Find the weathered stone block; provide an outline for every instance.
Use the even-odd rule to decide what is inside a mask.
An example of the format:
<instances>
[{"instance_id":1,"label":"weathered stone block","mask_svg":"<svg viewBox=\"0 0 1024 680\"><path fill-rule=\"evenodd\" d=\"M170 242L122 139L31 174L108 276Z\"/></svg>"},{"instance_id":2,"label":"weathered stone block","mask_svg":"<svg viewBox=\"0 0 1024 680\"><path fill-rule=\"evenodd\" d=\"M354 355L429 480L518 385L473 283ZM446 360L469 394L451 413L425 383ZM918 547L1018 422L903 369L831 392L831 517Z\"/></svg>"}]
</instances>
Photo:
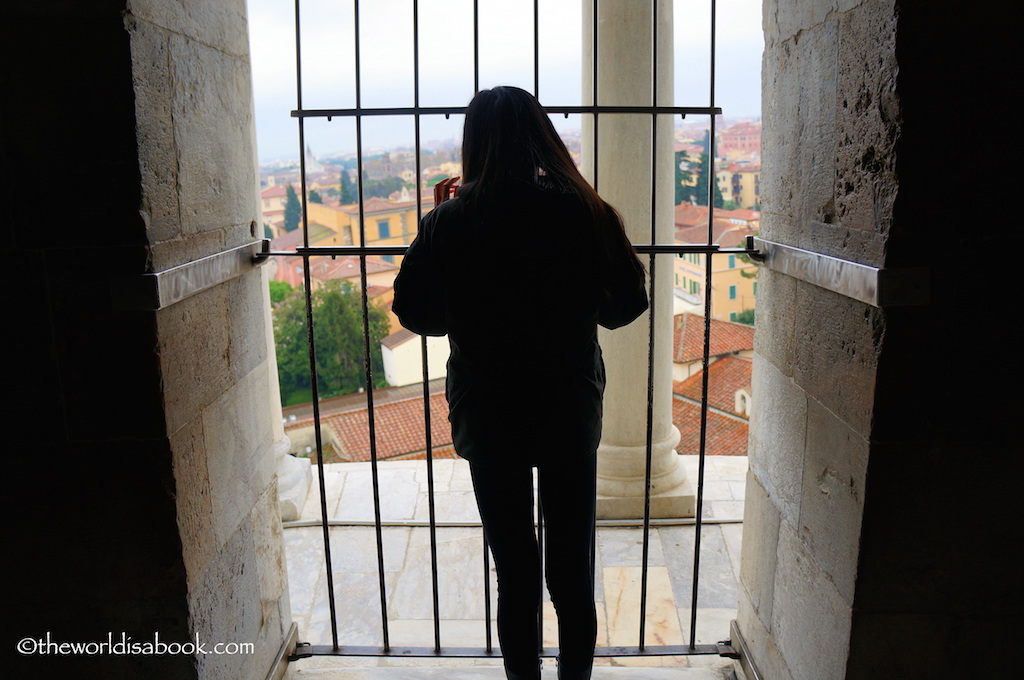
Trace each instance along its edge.
<instances>
[{"instance_id":1,"label":"weathered stone block","mask_svg":"<svg viewBox=\"0 0 1024 680\"><path fill-rule=\"evenodd\" d=\"M744 531L740 571L741 591L745 593L752 611L751 615L757 618L763 627L770 626L772 619L772 608L778 545L778 538L781 516L768 494L753 474L749 473L744 511ZM743 601L741 597L741 611Z\"/></svg>"},{"instance_id":2,"label":"weathered stone block","mask_svg":"<svg viewBox=\"0 0 1024 680\"><path fill-rule=\"evenodd\" d=\"M202 415L207 464L210 477L215 532L219 541L225 541L252 509L270 485L276 468L267 412L266 369L265 365L222 394Z\"/></svg>"},{"instance_id":3,"label":"weathered stone block","mask_svg":"<svg viewBox=\"0 0 1024 680\"><path fill-rule=\"evenodd\" d=\"M896 33L895 8L892 3L873 3L845 14L840 21L838 56L839 65L836 110L836 133L835 220L848 229L864 231L875 234L886 234L891 225L897 188L895 146L900 127L899 103L896 94L897 70L895 52Z\"/></svg>"},{"instance_id":4,"label":"weathered stone block","mask_svg":"<svg viewBox=\"0 0 1024 680\"><path fill-rule=\"evenodd\" d=\"M201 421L197 418L182 427L171 436L172 462L174 474L177 521L182 543L182 553L190 588L194 587L217 551L218 545L214 532L214 521L210 483L206 462L206 452L202 440Z\"/></svg>"},{"instance_id":5,"label":"weathered stone block","mask_svg":"<svg viewBox=\"0 0 1024 680\"><path fill-rule=\"evenodd\" d=\"M753 391L756 397L748 442L748 459L751 472L771 497L776 508L794 527L798 520L806 441L807 417L807 396L791 379L783 375L768 361L755 361L752 379Z\"/></svg>"},{"instance_id":6,"label":"weathered stone block","mask_svg":"<svg viewBox=\"0 0 1024 680\"><path fill-rule=\"evenodd\" d=\"M796 353L795 335L796 331L795 324L796 311L790 301L795 299L797 280L761 267L758 274L759 293L757 303L757 324L755 334L755 349L760 359L772 363L777 370L786 376L792 376ZM754 409L758 401L755 397Z\"/></svg>"},{"instance_id":7,"label":"weathered stone block","mask_svg":"<svg viewBox=\"0 0 1024 680\"><path fill-rule=\"evenodd\" d=\"M848 653L851 624L851 607L840 595L792 526L783 521L780 525L778 559L775 574L772 631L776 642L790 669L794 680L820 680L824 678L843 678Z\"/></svg>"},{"instance_id":8,"label":"weathered stone block","mask_svg":"<svg viewBox=\"0 0 1024 680\"><path fill-rule=\"evenodd\" d=\"M884 322L881 310L824 290L810 284L797 285L796 312L797 341L802 350L797 354L794 372L795 382L864 437L870 430L877 368Z\"/></svg>"},{"instance_id":9,"label":"weathered stone block","mask_svg":"<svg viewBox=\"0 0 1024 680\"><path fill-rule=\"evenodd\" d=\"M224 310L227 305L227 291L224 285L189 297L157 313L157 325L160 341L159 351L164 385L166 419L169 431L173 432L198 414L224 392L234 382L227 359L230 342L230 332Z\"/></svg>"},{"instance_id":10,"label":"weathered stone block","mask_svg":"<svg viewBox=\"0 0 1024 680\"><path fill-rule=\"evenodd\" d=\"M180 217L182 232L189 234L225 229L231 225L248 224L255 218L254 156L252 147L251 78L247 58L230 55L197 42L175 35L170 38L170 63L174 81L173 98L174 134L178 147L179 184L183 206Z\"/></svg>"},{"instance_id":11,"label":"weathered stone block","mask_svg":"<svg viewBox=\"0 0 1024 680\"><path fill-rule=\"evenodd\" d=\"M172 239L179 234L178 168L176 146L173 133L172 91L171 78L168 69L168 32L130 16L126 20L126 26L131 35L132 73L135 91L136 131L138 147L138 159L142 185L142 201L140 209L150 241L157 242Z\"/></svg>"},{"instance_id":12,"label":"weathered stone block","mask_svg":"<svg viewBox=\"0 0 1024 680\"><path fill-rule=\"evenodd\" d=\"M826 574L846 601L852 603L858 562L869 443L812 398L808 406L808 439L805 457L799 523L801 536Z\"/></svg>"}]
</instances>

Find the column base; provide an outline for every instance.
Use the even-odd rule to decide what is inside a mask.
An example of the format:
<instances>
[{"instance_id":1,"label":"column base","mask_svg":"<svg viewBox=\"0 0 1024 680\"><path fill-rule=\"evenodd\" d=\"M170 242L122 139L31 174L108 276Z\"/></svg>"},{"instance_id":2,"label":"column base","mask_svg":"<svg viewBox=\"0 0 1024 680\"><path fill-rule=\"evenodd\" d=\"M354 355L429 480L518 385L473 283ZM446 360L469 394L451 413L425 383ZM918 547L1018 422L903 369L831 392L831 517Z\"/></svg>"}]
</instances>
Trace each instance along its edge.
<instances>
[{"instance_id":1,"label":"column base","mask_svg":"<svg viewBox=\"0 0 1024 680\"><path fill-rule=\"evenodd\" d=\"M286 436L283 441L275 444L275 449L283 449L284 453L278 455L277 473L278 481L279 508L282 521L290 521L299 520L312 479L311 464L309 459L293 457L287 453L290 443Z\"/></svg>"},{"instance_id":2,"label":"column base","mask_svg":"<svg viewBox=\"0 0 1024 680\"><path fill-rule=\"evenodd\" d=\"M659 519L672 518L694 517L696 512L696 496L688 478L676 487L666 492L650 494L650 517ZM597 519L642 519L644 515L644 496L609 496L597 494Z\"/></svg>"}]
</instances>

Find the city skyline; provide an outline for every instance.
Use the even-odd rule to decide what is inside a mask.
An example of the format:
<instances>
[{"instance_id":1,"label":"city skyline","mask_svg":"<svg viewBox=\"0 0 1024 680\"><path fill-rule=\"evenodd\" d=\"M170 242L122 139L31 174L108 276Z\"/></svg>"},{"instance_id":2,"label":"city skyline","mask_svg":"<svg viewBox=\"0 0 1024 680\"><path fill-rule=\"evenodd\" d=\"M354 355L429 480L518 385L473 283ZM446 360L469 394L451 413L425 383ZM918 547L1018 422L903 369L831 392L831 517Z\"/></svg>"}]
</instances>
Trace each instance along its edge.
<instances>
[{"instance_id":1,"label":"city skyline","mask_svg":"<svg viewBox=\"0 0 1024 680\"><path fill-rule=\"evenodd\" d=\"M298 124L289 113L297 107L294 5L276 0L248 0L257 145L260 163L299 157ZM419 0L419 102L421 106L457 106L466 104L473 95L472 0ZM406 107L414 104L412 0L382 0L360 4L361 101L362 107ZM351 3L305 0L301 5L303 108L346 108L355 106L354 59ZM728 118L760 116L760 58L762 47L760 0L733 0L718 3L715 102ZM533 92L532 0L480 4L479 86L517 85ZM565 26L582 25L580 0L546 0L540 4L539 29L540 76L538 85L541 102L550 106L581 104L582 82L582 31L565 30ZM676 105L707 106L711 92L707 74L710 62L709 37L690 28L707 25L710 3L705 0L678 0L674 7L675 60L673 66ZM323 119L306 119L306 142L319 156L355 152L355 124L337 117L330 123ZM363 150L413 145L412 119L366 117L362 125ZM422 141L456 139L461 136L461 117L421 116L420 137ZM561 130L581 127L579 115L554 121Z\"/></svg>"}]
</instances>

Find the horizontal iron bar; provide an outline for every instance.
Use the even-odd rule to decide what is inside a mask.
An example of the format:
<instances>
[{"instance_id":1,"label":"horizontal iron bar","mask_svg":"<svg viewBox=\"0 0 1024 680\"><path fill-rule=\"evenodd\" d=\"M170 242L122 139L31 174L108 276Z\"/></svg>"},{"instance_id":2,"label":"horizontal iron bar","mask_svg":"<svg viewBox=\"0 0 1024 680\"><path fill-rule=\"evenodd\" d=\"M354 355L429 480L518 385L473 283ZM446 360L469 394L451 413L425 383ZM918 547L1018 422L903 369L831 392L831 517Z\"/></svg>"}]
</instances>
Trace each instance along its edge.
<instances>
[{"instance_id":1,"label":"horizontal iron bar","mask_svg":"<svg viewBox=\"0 0 1024 680\"><path fill-rule=\"evenodd\" d=\"M291 118L321 118L367 116L433 115L461 115L466 111L467 106L443 107L432 107L413 106L407 107L316 109L297 109L291 111ZM578 106L547 106L543 108L550 114L645 114L696 115L721 115L722 111L721 107L636 106L595 105L580 105Z\"/></svg>"},{"instance_id":2,"label":"horizontal iron bar","mask_svg":"<svg viewBox=\"0 0 1024 680\"><path fill-rule=\"evenodd\" d=\"M595 526L602 527L618 528L643 527L645 522L641 519L598 519ZM416 528L425 528L432 525L428 520L385 520L381 522L381 527ZM651 526L689 526L696 523L695 517L687 518L651 518L648 523ZM373 527L376 523L372 520L328 520L328 526L345 527ZM452 521L442 521L433 523L434 527L445 528L480 528L482 524L478 521L464 521L460 522ZM319 527L323 524L321 520L296 520L282 522L283 529L298 528ZM704 518L701 525L736 524L744 523L742 518L724 518L718 519Z\"/></svg>"},{"instance_id":3,"label":"horizontal iron bar","mask_svg":"<svg viewBox=\"0 0 1024 680\"><path fill-rule=\"evenodd\" d=\"M501 658L501 652L495 649L489 650L483 647L442 647L438 650L432 647L402 647L392 646L386 650L377 646L353 646L343 645L335 648L330 645L311 645L300 642L290 660L294 660L315 656L405 657L410 658ZM701 644L699 645L670 645L637 647L633 646L618 646L596 647L594 657L680 656L701 655L721 655L721 644ZM550 658L557 657L559 649L546 647L541 650L541 656Z\"/></svg>"},{"instance_id":4,"label":"horizontal iron bar","mask_svg":"<svg viewBox=\"0 0 1024 680\"><path fill-rule=\"evenodd\" d=\"M267 251L260 254L265 257L310 256L323 256L336 257L370 255L402 255L408 249L408 245L378 245L376 246L342 246L298 247L294 250L286 251ZM633 246L637 252L643 254L672 254L695 253L720 254L746 254L757 255L759 250L746 248L723 248L717 245L687 244L642 244Z\"/></svg>"}]
</instances>

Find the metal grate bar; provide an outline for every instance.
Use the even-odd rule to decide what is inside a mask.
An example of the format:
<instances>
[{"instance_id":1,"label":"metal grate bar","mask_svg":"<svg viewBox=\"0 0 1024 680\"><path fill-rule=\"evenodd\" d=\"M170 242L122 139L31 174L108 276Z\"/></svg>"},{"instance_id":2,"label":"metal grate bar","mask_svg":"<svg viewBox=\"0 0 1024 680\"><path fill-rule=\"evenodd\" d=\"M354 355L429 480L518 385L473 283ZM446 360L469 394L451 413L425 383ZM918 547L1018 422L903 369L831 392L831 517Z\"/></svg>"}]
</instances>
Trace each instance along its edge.
<instances>
[{"instance_id":1,"label":"metal grate bar","mask_svg":"<svg viewBox=\"0 0 1024 680\"><path fill-rule=\"evenodd\" d=\"M377 446L366 257L404 255L408 245L367 246L363 162L363 116L411 116L414 124L416 186L422 180L421 117L464 114L466 106L424 107L420 104L419 1L412 0L414 56L414 101L411 107L363 107L360 20L360 0L354 0L355 108L307 109L303 107L300 0L295 0L296 75L297 79L296 107L291 113L298 126L303 245L292 252L263 251L261 257L298 255L303 258L307 329L318 473L332 642L331 646L301 644L294 658L312 655L442 657L498 657L491 640L490 553L484 538L485 647L443 647L440 632L439 587L429 369L427 340L422 337L421 348L430 541L434 647L392 647L389 636ZM599 119L604 114L650 115L652 138L650 243L635 246L639 253L648 255L650 288L648 327L648 350L642 574L641 579L639 637L637 647L598 647L596 656L645 656L722 654L722 645L695 645L708 408L708 374L710 343L711 255L727 253L756 253L752 241L744 248L723 248L713 243L715 168L707 167L709 217L707 245L657 244L657 157L659 116L706 115L710 117L709 167L714 161L715 116L722 110L714 105L715 41L715 0L711 1L711 71L710 106L700 107L658 105L658 0L652 0L652 100L649 106L601 106L598 97L598 0L593 0L591 103L577 106L546 106L549 115L587 114L593 117L593 185L598 186ZM645 644L651 517L651 489L653 442L654 367L657 299L655 282L658 255L700 253L706 257L704 347L696 526L691 603L690 641L688 645L650 646ZM311 289L310 257L358 256L360 270L363 345L375 529L383 642L382 646L340 646L329 529L338 524L328 519ZM312 247L309 242L304 123L307 118L326 118L329 122L334 116L355 118L359 246ZM533 91L540 95L540 59L539 0L533 0ZM473 91L479 91L480 51L479 0L473 0ZM543 507L537 496L537 538L541 551L541 579L544 571L544 534ZM422 192L417 188L416 205L417 222L423 217ZM596 524L591 559L596 564ZM542 656L557 656L557 650L544 648Z\"/></svg>"},{"instance_id":2,"label":"metal grate bar","mask_svg":"<svg viewBox=\"0 0 1024 680\"><path fill-rule=\"evenodd\" d=\"M455 647L443 648L438 652L429 647L391 647L386 652L382 647L368 646L342 646L337 648L324 645L312 645L300 643L290 661L313 656L361 656L370 657L389 656L411 658L500 658L500 653L492 649L481 647ZM648 657L694 655L712 655L721 656L723 652L723 644L702 644L700 645L676 645L648 646L644 648L625 646L608 646L595 648L595 657L601 658L631 656L644 656ZM541 656L547 658L558 657L558 649L546 647L541 649Z\"/></svg>"}]
</instances>

